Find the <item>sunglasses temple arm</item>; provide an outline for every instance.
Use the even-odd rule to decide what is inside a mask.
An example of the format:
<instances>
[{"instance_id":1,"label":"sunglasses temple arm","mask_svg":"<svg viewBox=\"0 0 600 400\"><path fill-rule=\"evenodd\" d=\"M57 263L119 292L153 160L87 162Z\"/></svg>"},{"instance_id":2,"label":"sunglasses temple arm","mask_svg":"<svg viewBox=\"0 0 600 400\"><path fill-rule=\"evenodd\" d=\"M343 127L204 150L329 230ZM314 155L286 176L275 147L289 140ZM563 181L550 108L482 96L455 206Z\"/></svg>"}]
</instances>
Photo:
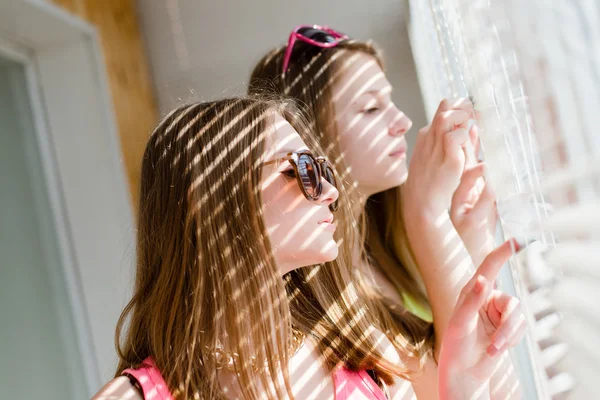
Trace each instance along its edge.
<instances>
[{"instance_id":1,"label":"sunglasses temple arm","mask_svg":"<svg viewBox=\"0 0 600 400\"><path fill-rule=\"evenodd\" d=\"M283 63L283 70L282 72L284 75L287 70L293 47L297 38L296 36L296 32L292 32L290 35L286 49L286 50Z\"/></svg>"}]
</instances>

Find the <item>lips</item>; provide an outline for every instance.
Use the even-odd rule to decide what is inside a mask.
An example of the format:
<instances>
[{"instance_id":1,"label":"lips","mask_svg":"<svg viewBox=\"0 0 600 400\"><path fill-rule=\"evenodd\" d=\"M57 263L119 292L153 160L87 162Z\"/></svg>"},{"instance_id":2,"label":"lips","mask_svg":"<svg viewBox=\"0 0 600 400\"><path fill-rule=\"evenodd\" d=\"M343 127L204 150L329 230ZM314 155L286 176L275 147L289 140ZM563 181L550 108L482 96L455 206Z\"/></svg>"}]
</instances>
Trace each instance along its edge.
<instances>
[{"instance_id":1,"label":"lips","mask_svg":"<svg viewBox=\"0 0 600 400\"><path fill-rule=\"evenodd\" d=\"M406 155L407 149L406 143L402 145L395 150L390 153L389 154L390 157L400 157Z\"/></svg>"},{"instance_id":2,"label":"lips","mask_svg":"<svg viewBox=\"0 0 600 400\"><path fill-rule=\"evenodd\" d=\"M318 224L332 224L334 219L333 214L329 214L326 218L319 221Z\"/></svg>"}]
</instances>

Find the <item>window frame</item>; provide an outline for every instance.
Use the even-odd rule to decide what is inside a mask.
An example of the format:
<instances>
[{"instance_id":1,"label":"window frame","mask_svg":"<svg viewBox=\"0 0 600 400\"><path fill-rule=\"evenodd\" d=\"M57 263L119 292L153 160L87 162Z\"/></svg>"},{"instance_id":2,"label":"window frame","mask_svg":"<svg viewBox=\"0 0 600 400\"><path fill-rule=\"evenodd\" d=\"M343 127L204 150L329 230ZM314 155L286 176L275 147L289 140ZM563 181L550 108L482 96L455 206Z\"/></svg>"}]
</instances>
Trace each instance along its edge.
<instances>
[{"instance_id":1,"label":"window frame","mask_svg":"<svg viewBox=\"0 0 600 400\"><path fill-rule=\"evenodd\" d=\"M66 288L70 309L75 325L76 341L69 344L82 360L88 395L92 396L105 381L113 377L117 359L114 353L114 326L129 295L134 251L134 219L108 87L98 36L93 27L44 0L5 0L0 3L0 52L25 66L29 99L34 117L36 145L38 149L58 243L62 270L56 272Z\"/></svg>"}]
</instances>

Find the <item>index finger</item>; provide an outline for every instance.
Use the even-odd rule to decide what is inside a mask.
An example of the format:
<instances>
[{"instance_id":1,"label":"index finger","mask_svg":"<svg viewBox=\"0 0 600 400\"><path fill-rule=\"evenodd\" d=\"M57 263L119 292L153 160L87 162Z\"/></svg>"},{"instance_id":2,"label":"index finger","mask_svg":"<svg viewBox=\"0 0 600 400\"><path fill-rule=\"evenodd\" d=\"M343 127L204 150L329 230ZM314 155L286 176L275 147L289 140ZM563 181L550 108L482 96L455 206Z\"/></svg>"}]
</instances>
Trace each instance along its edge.
<instances>
[{"instance_id":1,"label":"index finger","mask_svg":"<svg viewBox=\"0 0 600 400\"><path fill-rule=\"evenodd\" d=\"M519 250L520 246L514 238L507 241L490 253L484 260L476 272L476 275L481 275L490 281L494 281L505 263L509 260L513 253Z\"/></svg>"},{"instance_id":2,"label":"index finger","mask_svg":"<svg viewBox=\"0 0 600 400\"><path fill-rule=\"evenodd\" d=\"M466 98L457 98L459 99L454 99L449 101L450 107L451 109L462 110L466 111L472 117L474 117L474 111L473 104L470 99Z\"/></svg>"}]
</instances>

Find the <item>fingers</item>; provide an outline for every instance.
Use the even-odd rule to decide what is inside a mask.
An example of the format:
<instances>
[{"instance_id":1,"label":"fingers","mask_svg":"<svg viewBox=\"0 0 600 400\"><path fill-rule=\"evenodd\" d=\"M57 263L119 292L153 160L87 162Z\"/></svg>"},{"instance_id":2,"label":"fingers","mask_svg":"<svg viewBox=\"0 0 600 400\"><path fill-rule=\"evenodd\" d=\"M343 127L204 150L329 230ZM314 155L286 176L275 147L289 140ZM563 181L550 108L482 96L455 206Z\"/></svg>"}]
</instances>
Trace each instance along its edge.
<instances>
[{"instance_id":1,"label":"fingers","mask_svg":"<svg viewBox=\"0 0 600 400\"><path fill-rule=\"evenodd\" d=\"M480 267L477 270L475 275L482 275L489 281L494 281L503 266L509 259L513 253L513 248L518 249L519 246L515 239L510 239L491 252L484 260Z\"/></svg>"},{"instance_id":2,"label":"fingers","mask_svg":"<svg viewBox=\"0 0 600 400\"><path fill-rule=\"evenodd\" d=\"M459 186L455 192L454 197L457 201L461 201L469 197L471 190L475 188L478 179L483 177L485 170L485 163L479 163L473 167L466 170L461 177L461 181Z\"/></svg>"},{"instance_id":3,"label":"fingers","mask_svg":"<svg viewBox=\"0 0 600 400\"><path fill-rule=\"evenodd\" d=\"M450 100L446 99L443 99L440 103L437 110L436 111L435 115L436 115L442 112L450 110L452 108L451 105Z\"/></svg>"},{"instance_id":4,"label":"fingers","mask_svg":"<svg viewBox=\"0 0 600 400\"><path fill-rule=\"evenodd\" d=\"M469 138L474 150L474 151L476 158L479 154L479 143L480 145L479 137L479 133L478 128L476 124L473 124L469 130Z\"/></svg>"},{"instance_id":5,"label":"fingers","mask_svg":"<svg viewBox=\"0 0 600 400\"><path fill-rule=\"evenodd\" d=\"M486 352L489 356L493 357L517 345L521 340L526 332L527 326L526 321L522 313L519 311L517 312L513 312L497 329L492 338L492 342L488 347Z\"/></svg>"},{"instance_id":6,"label":"fingers","mask_svg":"<svg viewBox=\"0 0 600 400\"><path fill-rule=\"evenodd\" d=\"M497 328L511 315L520 311L520 303L517 298L503 292L496 290L494 290L491 295L488 304L487 311L491 321L495 328Z\"/></svg>"},{"instance_id":7,"label":"fingers","mask_svg":"<svg viewBox=\"0 0 600 400\"><path fill-rule=\"evenodd\" d=\"M485 165L481 163L473 167L466 170L463 174L458 187L455 192L452 198L452 202L450 211L452 219L456 219L470 211L476 203L480 194L478 190L476 192L475 188L478 188L478 181L484 176Z\"/></svg>"},{"instance_id":8,"label":"fingers","mask_svg":"<svg viewBox=\"0 0 600 400\"><path fill-rule=\"evenodd\" d=\"M441 101L436 114L441 112L446 111L453 109L458 110L462 110L474 116L474 112L473 103L467 98L459 98L457 99L444 99Z\"/></svg>"},{"instance_id":9,"label":"fingers","mask_svg":"<svg viewBox=\"0 0 600 400\"><path fill-rule=\"evenodd\" d=\"M470 168L478 163L479 153L478 146L479 148L479 139L477 127L473 124L468 130L469 136L469 140L465 146L466 166Z\"/></svg>"},{"instance_id":10,"label":"fingers","mask_svg":"<svg viewBox=\"0 0 600 400\"><path fill-rule=\"evenodd\" d=\"M495 207L495 195L489 183L485 183L485 185L477 201L470 212L473 215L474 219L478 219L482 220L490 216L490 210Z\"/></svg>"},{"instance_id":11,"label":"fingers","mask_svg":"<svg viewBox=\"0 0 600 400\"><path fill-rule=\"evenodd\" d=\"M444 141L453 146L464 146L468 142L469 138L467 129L460 128L452 131L448 133L444 136Z\"/></svg>"},{"instance_id":12,"label":"fingers","mask_svg":"<svg viewBox=\"0 0 600 400\"><path fill-rule=\"evenodd\" d=\"M498 291L496 291L492 297L491 305L502 315L501 324L516 314L520 314L521 308L519 299L508 294Z\"/></svg>"},{"instance_id":13,"label":"fingers","mask_svg":"<svg viewBox=\"0 0 600 400\"><path fill-rule=\"evenodd\" d=\"M438 140L447 133L455 130L455 126L466 130L468 127L468 120L474 116L473 104L469 99L463 98L450 100L445 98L441 101L435 114L431 126L435 129L431 130L428 126L424 133L432 133L428 139L428 147L432 148L432 143ZM463 142L462 138L459 142Z\"/></svg>"},{"instance_id":14,"label":"fingers","mask_svg":"<svg viewBox=\"0 0 600 400\"><path fill-rule=\"evenodd\" d=\"M493 357L518 344L522 338L526 330L526 321L521 309L520 301L515 297L499 291L494 291L490 297L486 313L490 321L497 328L492 337L492 342L487 349L487 354Z\"/></svg>"},{"instance_id":15,"label":"fingers","mask_svg":"<svg viewBox=\"0 0 600 400\"><path fill-rule=\"evenodd\" d=\"M457 126L467 130L467 123L470 117L469 113L463 110L448 110L440 113L436 115L432 124L435 127L436 135L439 136L443 135L453 130ZM468 139L468 132L467 134L467 141Z\"/></svg>"},{"instance_id":16,"label":"fingers","mask_svg":"<svg viewBox=\"0 0 600 400\"><path fill-rule=\"evenodd\" d=\"M518 345L521 341L527 332L528 328L527 321L522 313L521 315L520 322L517 328L512 336L509 340L505 348L499 351L504 351L508 349L512 348Z\"/></svg>"},{"instance_id":17,"label":"fingers","mask_svg":"<svg viewBox=\"0 0 600 400\"><path fill-rule=\"evenodd\" d=\"M459 299L459 301L454 311L453 322L457 324L456 326L469 326L473 318L478 316L479 311L486 302L491 290L491 284L484 276L474 276L462 290Z\"/></svg>"},{"instance_id":18,"label":"fingers","mask_svg":"<svg viewBox=\"0 0 600 400\"><path fill-rule=\"evenodd\" d=\"M460 181L460 177L464 171L465 163L465 154L463 147L468 141L468 133L466 129L460 128L446 134L443 139L443 161L452 173L456 178L456 186L457 188Z\"/></svg>"}]
</instances>

